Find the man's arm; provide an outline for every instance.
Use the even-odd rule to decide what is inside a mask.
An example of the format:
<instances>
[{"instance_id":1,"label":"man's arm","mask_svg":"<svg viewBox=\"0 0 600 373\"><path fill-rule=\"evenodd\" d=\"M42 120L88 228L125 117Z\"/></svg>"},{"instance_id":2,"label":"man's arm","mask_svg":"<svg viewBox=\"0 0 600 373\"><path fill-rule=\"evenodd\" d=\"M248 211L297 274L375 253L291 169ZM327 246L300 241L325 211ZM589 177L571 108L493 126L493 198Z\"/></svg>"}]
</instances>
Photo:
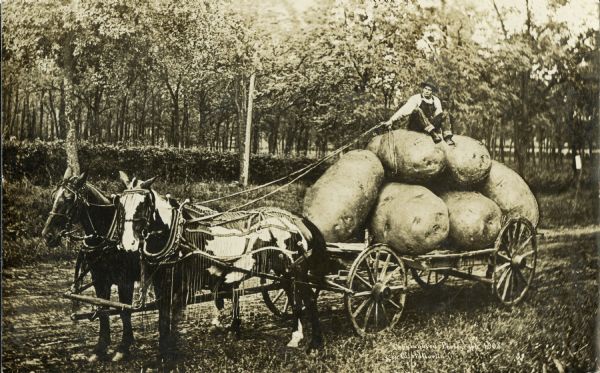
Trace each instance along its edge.
<instances>
[{"instance_id":1,"label":"man's arm","mask_svg":"<svg viewBox=\"0 0 600 373\"><path fill-rule=\"evenodd\" d=\"M419 106L420 102L420 95L414 95L408 99L406 103L395 113L391 116L389 120L385 122L389 127L395 121L410 114Z\"/></svg>"},{"instance_id":2,"label":"man's arm","mask_svg":"<svg viewBox=\"0 0 600 373\"><path fill-rule=\"evenodd\" d=\"M435 116L442 113L443 112L443 108L442 107L441 102L438 97L435 96L433 97L435 110L434 115Z\"/></svg>"}]
</instances>

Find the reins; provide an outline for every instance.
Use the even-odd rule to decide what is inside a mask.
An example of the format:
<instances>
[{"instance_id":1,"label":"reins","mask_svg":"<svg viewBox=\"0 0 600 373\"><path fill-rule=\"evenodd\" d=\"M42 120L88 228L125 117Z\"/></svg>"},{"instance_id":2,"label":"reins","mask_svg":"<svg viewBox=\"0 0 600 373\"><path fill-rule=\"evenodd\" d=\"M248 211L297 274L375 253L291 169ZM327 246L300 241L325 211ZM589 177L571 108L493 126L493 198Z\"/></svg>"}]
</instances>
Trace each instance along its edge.
<instances>
[{"instance_id":1,"label":"reins","mask_svg":"<svg viewBox=\"0 0 600 373\"><path fill-rule=\"evenodd\" d=\"M259 185L255 187L223 196L199 202L200 204L204 204L234 197L240 195L263 189L271 185L276 184L291 177L294 177L289 181L274 190L240 205L231 208L225 211L215 213L211 215L195 218L191 220L195 222L214 218L229 212L235 211L251 205L272 195L291 185L328 160L338 155L352 146L364 137L372 133L379 128L386 126L386 123L380 123L363 132L349 142L333 151L333 152L310 164L285 176L275 180Z\"/></svg>"}]
</instances>

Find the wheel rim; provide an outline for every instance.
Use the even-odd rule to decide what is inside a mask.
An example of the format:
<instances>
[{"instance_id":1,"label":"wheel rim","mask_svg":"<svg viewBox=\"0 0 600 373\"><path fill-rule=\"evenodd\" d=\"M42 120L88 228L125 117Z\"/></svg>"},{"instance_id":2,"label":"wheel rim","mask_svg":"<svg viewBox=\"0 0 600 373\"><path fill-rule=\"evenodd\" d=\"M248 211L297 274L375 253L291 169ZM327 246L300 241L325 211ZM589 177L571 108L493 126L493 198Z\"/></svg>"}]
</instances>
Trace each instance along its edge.
<instances>
[{"instance_id":1,"label":"wheel rim","mask_svg":"<svg viewBox=\"0 0 600 373\"><path fill-rule=\"evenodd\" d=\"M500 233L496 242L496 251L494 255L494 270L493 275L494 285L494 293L503 304L512 305L519 303L524 298L530 287L535 273L537 258L537 250L536 233L535 229L527 219L521 218L515 218L510 220L503 228Z\"/></svg>"},{"instance_id":2,"label":"wheel rim","mask_svg":"<svg viewBox=\"0 0 600 373\"><path fill-rule=\"evenodd\" d=\"M416 282L424 289L429 289L437 287L441 285L448 279L448 275L434 271L411 268L411 274Z\"/></svg>"},{"instance_id":3,"label":"wheel rim","mask_svg":"<svg viewBox=\"0 0 600 373\"><path fill-rule=\"evenodd\" d=\"M346 308L355 329L360 336L369 333L373 333L392 328L399 320L403 312L406 297L407 281L406 271L402 260L387 245L377 245L367 249L360 254L354 262L349 272L347 286L355 292L345 297Z\"/></svg>"}]
</instances>

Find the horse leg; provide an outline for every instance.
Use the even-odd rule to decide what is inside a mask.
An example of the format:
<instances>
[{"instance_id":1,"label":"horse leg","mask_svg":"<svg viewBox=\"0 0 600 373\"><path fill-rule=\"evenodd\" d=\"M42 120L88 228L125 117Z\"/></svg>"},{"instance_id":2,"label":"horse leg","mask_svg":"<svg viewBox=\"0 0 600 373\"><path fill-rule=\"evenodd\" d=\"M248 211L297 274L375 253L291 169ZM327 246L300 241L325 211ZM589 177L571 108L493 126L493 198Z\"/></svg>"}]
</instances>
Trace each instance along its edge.
<instances>
[{"instance_id":1,"label":"horse leg","mask_svg":"<svg viewBox=\"0 0 600 373\"><path fill-rule=\"evenodd\" d=\"M100 313L99 318L99 339L91 355L88 360L90 362L94 362L105 357L111 341L110 334L110 325L109 316L104 313ZM111 287L105 276L94 276L93 280L96 296L103 299L110 299L110 291Z\"/></svg>"},{"instance_id":2,"label":"horse leg","mask_svg":"<svg viewBox=\"0 0 600 373\"><path fill-rule=\"evenodd\" d=\"M298 348L300 342L304 337L303 331L303 327L301 322L302 310L302 303L300 299L298 290L297 286L292 287L288 286L284 286L284 290L289 301L290 302L293 315L293 329L291 339L288 343L286 347Z\"/></svg>"},{"instance_id":3,"label":"horse leg","mask_svg":"<svg viewBox=\"0 0 600 373\"><path fill-rule=\"evenodd\" d=\"M129 354L129 349L134 341L131 319L131 310L121 310L120 315L123 326L123 332L121 341L112 360L114 362L120 361ZM120 302L126 304L131 304L133 299L134 289L134 283L123 283L118 285L119 299Z\"/></svg>"},{"instance_id":4,"label":"horse leg","mask_svg":"<svg viewBox=\"0 0 600 373\"><path fill-rule=\"evenodd\" d=\"M311 325L311 340L308 347L307 352L311 352L313 350L317 350L323 348L323 337L319 318L318 313L318 309L316 300L316 296L311 287L302 283L299 287L299 291L301 295L302 301L306 307Z\"/></svg>"},{"instance_id":5,"label":"horse leg","mask_svg":"<svg viewBox=\"0 0 600 373\"><path fill-rule=\"evenodd\" d=\"M236 337L239 338L241 334L241 330L240 307L240 299L239 295L237 291L237 287L233 287L232 290L232 319L230 327L229 327Z\"/></svg>"},{"instance_id":6,"label":"horse leg","mask_svg":"<svg viewBox=\"0 0 600 373\"><path fill-rule=\"evenodd\" d=\"M182 271L176 269L176 265L161 273L160 286L160 295L161 301L159 305L159 347L161 356L165 364L169 366L177 361L179 357L179 345L180 339L179 324L183 317L183 311L185 307L184 297L186 293L182 277Z\"/></svg>"},{"instance_id":7,"label":"horse leg","mask_svg":"<svg viewBox=\"0 0 600 373\"><path fill-rule=\"evenodd\" d=\"M223 297L219 295L219 288L221 281L218 281L214 287L213 292L215 294L214 305L213 313L211 321L211 327L213 331L220 331L224 328L220 320L220 315L224 307L224 301Z\"/></svg>"}]
</instances>

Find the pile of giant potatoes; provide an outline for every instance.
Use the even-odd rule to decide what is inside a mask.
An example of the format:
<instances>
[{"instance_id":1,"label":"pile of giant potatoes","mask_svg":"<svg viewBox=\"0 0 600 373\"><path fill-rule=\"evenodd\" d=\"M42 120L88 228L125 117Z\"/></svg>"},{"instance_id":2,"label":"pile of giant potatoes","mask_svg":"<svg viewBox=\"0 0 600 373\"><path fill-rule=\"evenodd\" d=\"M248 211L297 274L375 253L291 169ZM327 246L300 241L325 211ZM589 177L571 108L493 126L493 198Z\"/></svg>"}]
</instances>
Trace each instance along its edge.
<instances>
[{"instance_id":1,"label":"pile of giant potatoes","mask_svg":"<svg viewBox=\"0 0 600 373\"><path fill-rule=\"evenodd\" d=\"M322 232L328 242L342 242L350 240L367 227L376 242L388 244L400 254L419 255L440 249L464 251L487 248L493 245L501 229L503 217L525 217L536 227L540 217L537 202L525 181L514 171L501 163L492 160L488 151L481 142L465 136L454 136L455 146L449 146L444 142L435 145L430 137L422 133L405 130L395 130L373 138L365 150L354 150L345 154L327 170L307 192L304 201L304 213Z\"/></svg>"}]
</instances>

